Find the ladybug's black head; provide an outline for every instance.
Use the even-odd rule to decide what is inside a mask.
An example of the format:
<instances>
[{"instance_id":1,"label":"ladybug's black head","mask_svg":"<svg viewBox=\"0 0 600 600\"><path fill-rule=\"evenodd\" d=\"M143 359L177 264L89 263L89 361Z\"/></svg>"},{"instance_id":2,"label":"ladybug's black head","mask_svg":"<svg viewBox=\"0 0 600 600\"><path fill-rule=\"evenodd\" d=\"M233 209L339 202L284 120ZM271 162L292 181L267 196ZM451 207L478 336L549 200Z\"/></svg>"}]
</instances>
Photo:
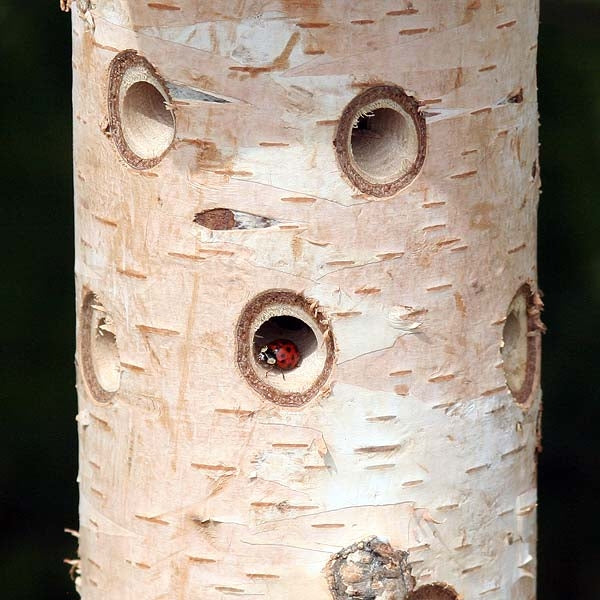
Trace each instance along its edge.
<instances>
[{"instance_id":1,"label":"ladybug's black head","mask_svg":"<svg viewBox=\"0 0 600 600\"><path fill-rule=\"evenodd\" d=\"M260 350L257 357L258 361L266 363L268 365L275 365L277 361L276 358L275 352L267 346L263 346Z\"/></svg>"}]
</instances>

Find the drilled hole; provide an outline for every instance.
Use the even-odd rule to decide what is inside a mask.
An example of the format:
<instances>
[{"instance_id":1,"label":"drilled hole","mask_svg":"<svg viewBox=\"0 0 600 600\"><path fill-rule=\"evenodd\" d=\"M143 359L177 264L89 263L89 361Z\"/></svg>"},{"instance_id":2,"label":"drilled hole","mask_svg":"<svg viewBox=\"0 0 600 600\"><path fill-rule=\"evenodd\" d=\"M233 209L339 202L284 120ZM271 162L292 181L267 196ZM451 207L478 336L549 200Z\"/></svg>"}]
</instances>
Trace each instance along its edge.
<instances>
[{"instance_id":1,"label":"drilled hole","mask_svg":"<svg viewBox=\"0 0 600 600\"><path fill-rule=\"evenodd\" d=\"M408 594L405 600L458 600L460 597L456 591L452 587L447 584L441 583L435 583L433 584L428 584L420 587Z\"/></svg>"},{"instance_id":2,"label":"drilled hole","mask_svg":"<svg viewBox=\"0 0 600 600\"><path fill-rule=\"evenodd\" d=\"M242 373L250 385L265 398L278 404L289 406L299 406L313 398L324 385L332 369L334 354L333 338L326 319L316 304L291 291L274 290L262 294L250 302L244 310L237 327L237 359ZM280 368L277 364L269 365L261 355L261 351L268 347L271 351L269 357L278 356L271 349L279 345L291 346L293 355L298 350L300 360L294 368Z\"/></svg>"},{"instance_id":3,"label":"drilled hole","mask_svg":"<svg viewBox=\"0 0 600 600\"><path fill-rule=\"evenodd\" d=\"M418 102L406 94L401 88L390 86L379 86L370 89L356 97L344 110L338 126L335 142L336 151L340 167L354 185L363 192L375 196L389 196L407 185L415 178L422 166L424 160L426 142L424 117L420 114Z\"/></svg>"},{"instance_id":4,"label":"drilled hole","mask_svg":"<svg viewBox=\"0 0 600 600\"><path fill-rule=\"evenodd\" d=\"M536 310L533 304L533 295L529 286L525 284L516 294L509 306L503 329L503 335L501 351L506 382L508 387L516 401L520 403L526 403L532 392L539 367L539 338L535 315Z\"/></svg>"},{"instance_id":5,"label":"drilled hole","mask_svg":"<svg viewBox=\"0 0 600 600\"><path fill-rule=\"evenodd\" d=\"M140 81L128 87L123 99L121 120L125 139L131 150L138 156L145 159L150 159L159 157L167 150L173 140L174 134L174 120L172 112L166 108L165 103L167 99L154 85L144 81Z\"/></svg>"},{"instance_id":6,"label":"drilled hole","mask_svg":"<svg viewBox=\"0 0 600 600\"><path fill-rule=\"evenodd\" d=\"M114 57L109 70L109 83L108 104L110 133L118 150L128 164L137 169L146 169L156 165L172 145L175 135L175 116L170 108L171 100L165 84L152 65L145 59L132 50L127 50Z\"/></svg>"},{"instance_id":7,"label":"drilled hole","mask_svg":"<svg viewBox=\"0 0 600 600\"><path fill-rule=\"evenodd\" d=\"M120 388L120 359L112 317L100 302L94 293L88 292L85 297L82 306L80 324L81 354L82 370L87 384L94 398L100 402L108 402Z\"/></svg>"}]
</instances>

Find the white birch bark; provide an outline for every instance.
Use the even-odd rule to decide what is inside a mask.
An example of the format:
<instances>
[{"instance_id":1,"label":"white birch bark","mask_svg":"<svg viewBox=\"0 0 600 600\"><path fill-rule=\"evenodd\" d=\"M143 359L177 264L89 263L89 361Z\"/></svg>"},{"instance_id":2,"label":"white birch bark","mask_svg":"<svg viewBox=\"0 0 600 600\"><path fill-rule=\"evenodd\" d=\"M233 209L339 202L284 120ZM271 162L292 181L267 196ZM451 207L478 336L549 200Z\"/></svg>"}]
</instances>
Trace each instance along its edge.
<instances>
[{"instance_id":1,"label":"white birch bark","mask_svg":"<svg viewBox=\"0 0 600 600\"><path fill-rule=\"evenodd\" d=\"M452 599L531 600L535 595L536 452L538 443L540 302L536 284L536 216L538 197L536 79L537 1L511 0L374 0L365 2L278 0L81 0L73 6L76 254L80 463L80 558L78 588L84 600L258 597L273 600L372 598ZM299 367L285 374L265 371L256 361L257 346L279 335L280 316L299 318L305 327L284 331L305 354ZM342 130L344 109L359 95L377 87L385 97L349 119L349 130ZM407 92L402 106L385 95L396 86ZM419 122L425 126L426 147L418 141ZM396 576L394 584L380 574L387 569ZM352 178L352 164L367 183Z\"/></svg>"}]
</instances>

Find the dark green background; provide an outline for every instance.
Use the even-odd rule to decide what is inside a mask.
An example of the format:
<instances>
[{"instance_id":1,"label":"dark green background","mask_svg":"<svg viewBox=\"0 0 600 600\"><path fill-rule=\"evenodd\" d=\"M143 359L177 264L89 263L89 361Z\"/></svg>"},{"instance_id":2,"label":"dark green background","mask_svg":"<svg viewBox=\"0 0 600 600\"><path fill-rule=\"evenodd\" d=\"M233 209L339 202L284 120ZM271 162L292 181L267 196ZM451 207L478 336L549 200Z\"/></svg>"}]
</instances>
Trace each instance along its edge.
<instances>
[{"instance_id":1,"label":"dark green background","mask_svg":"<svg viewBox=\"0 0 600 600\"><path fill-rule=\"evenodd\" d=\"M74 348L73 229L71 170L70 40L69 17L58 11L58 0L0 0L0 144L3 268L0 379L2 388L0 431L0 597L9 600L44 600L77 597L61 559L75 556L76 542L63 532L63 527L77 528L77 452L73 356ZM542 0L539 64L542 181L539 234L540 281L547 307L544 317L550 329L544 340L544 451L540 458L539 557L539 600L600 599L599 457L600 393L597 362L600 358L600 241L598 192L600 188L600 1Z\"/></svg>"}]
</instances>

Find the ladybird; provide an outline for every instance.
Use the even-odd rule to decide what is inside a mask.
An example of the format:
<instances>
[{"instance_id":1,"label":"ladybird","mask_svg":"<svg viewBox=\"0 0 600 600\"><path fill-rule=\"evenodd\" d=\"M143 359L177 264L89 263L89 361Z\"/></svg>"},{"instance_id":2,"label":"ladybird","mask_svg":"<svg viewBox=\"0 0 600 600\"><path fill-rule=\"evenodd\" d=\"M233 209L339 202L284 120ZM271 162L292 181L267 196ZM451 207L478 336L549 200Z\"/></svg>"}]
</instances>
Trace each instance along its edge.
<instances>
[{"instance_id":1,"label":"ladybird","mask_svg":"<svg viewBox=\"0 0 600 600\"><path fill-rule=\"evenodd\" d=\"M257 357L258 361L268 367L276 367L282 370L290 370L295 368L298 364L301 358L299 350L294 342L286 339L277 339L261 347Z\"/></svg>"}]
</instances>

